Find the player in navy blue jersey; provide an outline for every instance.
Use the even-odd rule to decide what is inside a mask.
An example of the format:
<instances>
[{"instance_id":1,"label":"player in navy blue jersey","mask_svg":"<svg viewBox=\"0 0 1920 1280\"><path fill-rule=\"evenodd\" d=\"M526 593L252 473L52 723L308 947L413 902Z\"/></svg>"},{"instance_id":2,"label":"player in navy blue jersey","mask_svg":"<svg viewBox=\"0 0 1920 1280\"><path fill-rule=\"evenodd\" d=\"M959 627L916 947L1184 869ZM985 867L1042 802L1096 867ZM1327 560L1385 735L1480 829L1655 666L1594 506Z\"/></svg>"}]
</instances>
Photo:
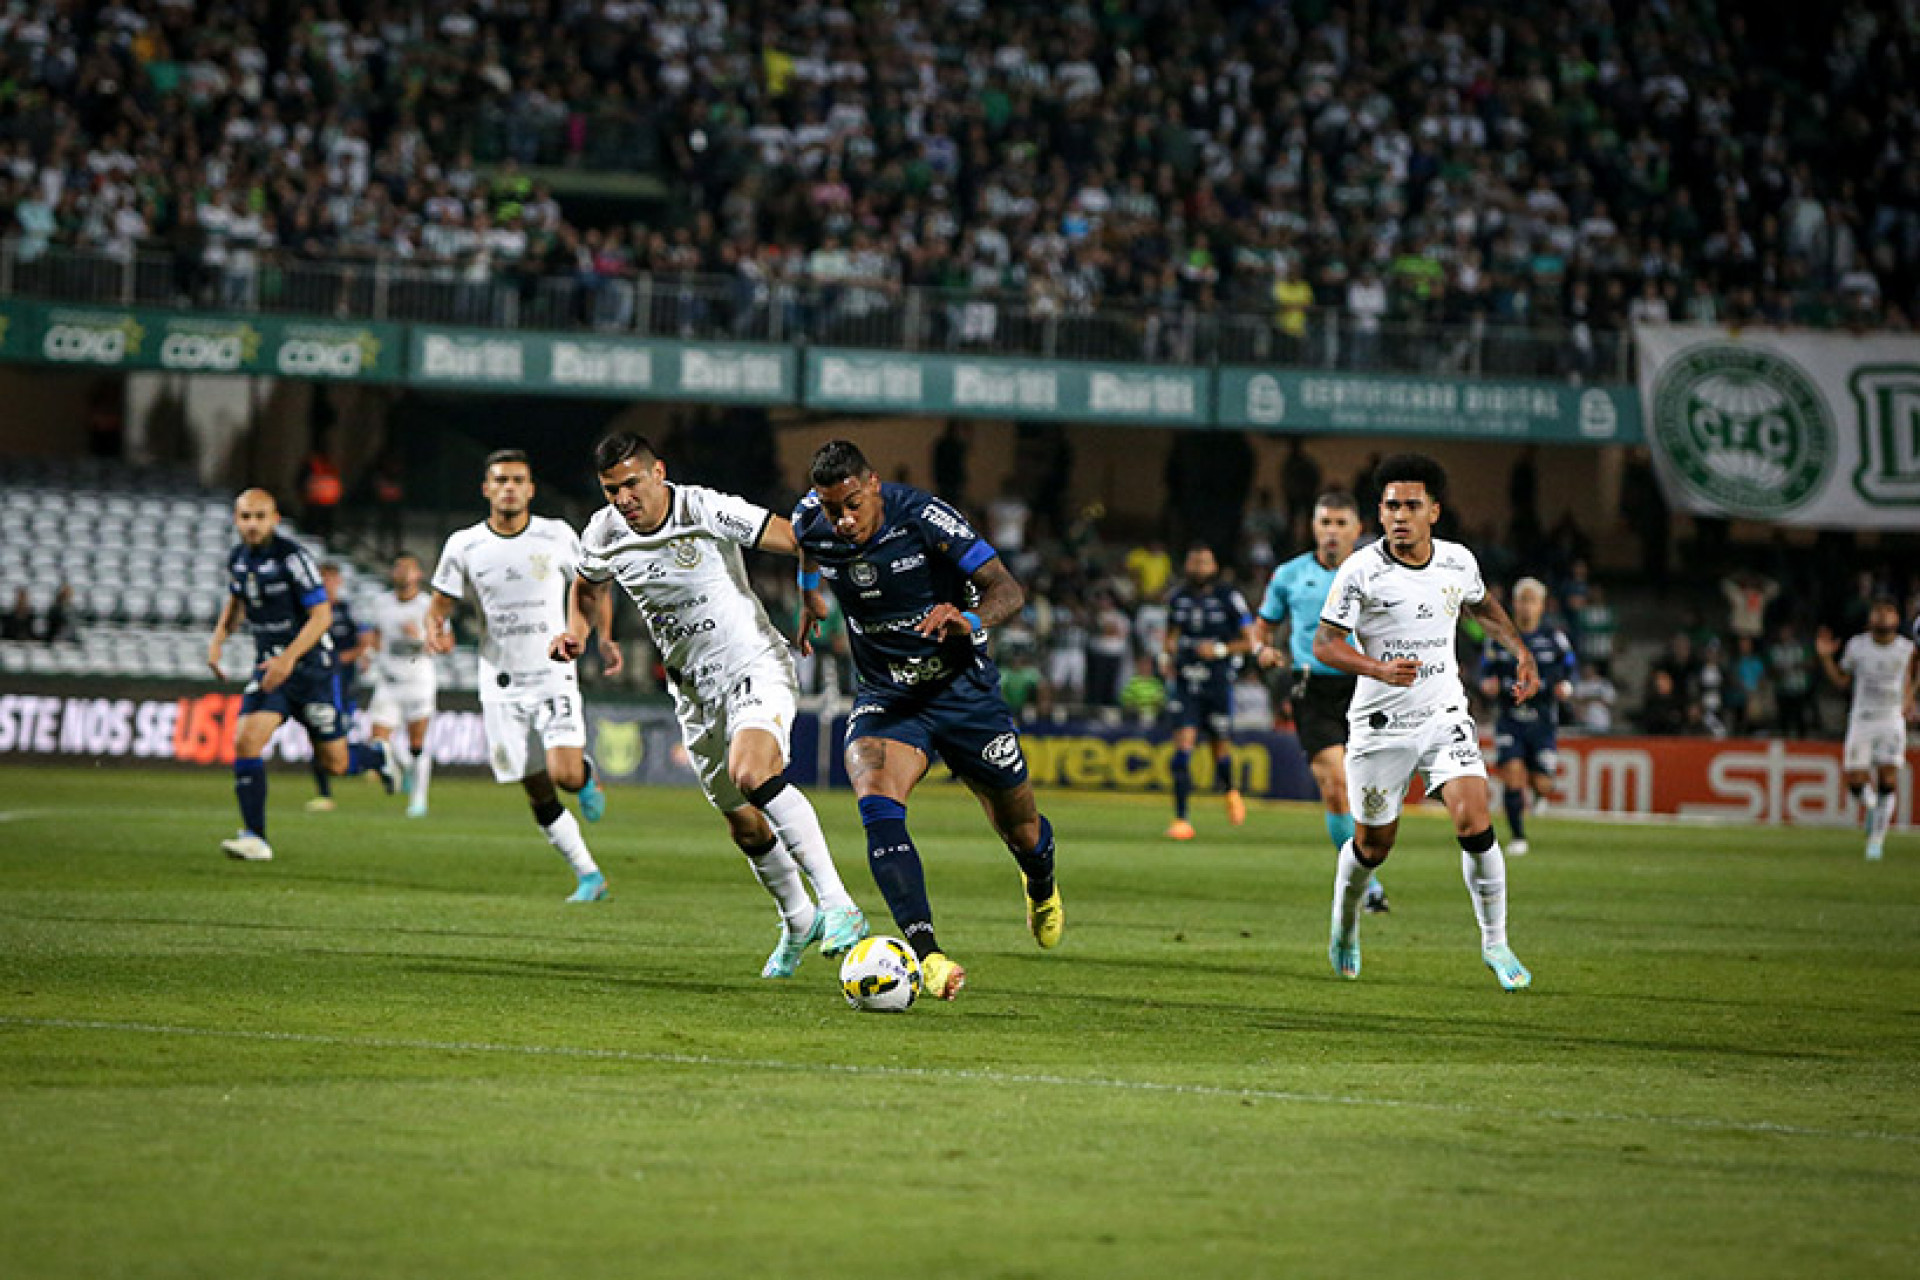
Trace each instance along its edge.
<instances>
[{"instance_id":1,"label":"player in navy blue jersey","mask_svg":"<svg viewBox=\"0 0 1920 1280\"><path fill-rule=\"evenodd\" d=\"M1519 667L1515 656L1490 641L1482 661L1482 693L1496 704L1496 767L1503 785L1503 804L1512 835L1508 851L1518 857L1529 853L1525 829L1528 789L1544 801L1556 795L1558 706L1571 696L1578 663L1572 646L1562 630L1543 624L1547 594L1544 583L1529 576L1516 583L1513 593L1513 622L1539 669L1539 692L1522 703L1513 698Z\"/></svg>"},{"instance_id":2,"label":"player in navy blue jersey","mask_svg":"<svg viewBox=\"0 0 1920 1280\"><path fill-rule=\"evenodd\" d=\"M965 970L942 951L936 939L921 860L906 825L906 801L936 754L974 791L1024 875L1029 929L1043 949L1058 945L1065 918L1055 881L1053 829L1036 805L1016 727L1000 695L998 671L986 652L985 630L1017 614L1025 595L995 551L953 506L917 488L881 482L855 444L834 440L817 451L810 468L811 492L797 505L792 522L801 550L801 650L809 653L812 628L829 613L822 585L834 593L846 621L858 686L847 730L846 762L867 834L870 869L904 937L919 956L928 993L951 1001L965 983Z\"/></svg>"},{"instance_id":3,"label":"player in navy blue jersey","mask_svg":"<svg viewBox=\"0 0 1920 1280\"><path fill-rule=\"evenodd\" d=\"M1168 625L1160 661L1168 686L1167 715L1172 725L1174 750L1170 763L1176 815L1166 834L1176 840L1192 840L1196 834L1188 818L1192 786L1190 760L1202 727L1207 733L1214 762L1214 789L1223 792L1229 820L1235 827L1245 823L1246 807L1233 775L1231 756L1234 681L1242 661L1253 651L1253 617L1241 592L1219 580L1219 565L1211 546L1196 544L1187 550L1183 581L1167 596Z\"/></svg>"},{"instance_id":4,"label":"player in navy blue jersey","mask_svg":"<svg viewBox=\"0 0 1920 1280\"><path fill-rule=\"evenodd\" d=\"M256 665L245 688L235 742L234 777L243 828L237 836L221 843L228 856L247 861L270 861L273 852L266 839L266 776L261 755L279 725L290 717L300 721L312 739L316 757L328 772L339 776L377 770L389 793L396 789L405 761L381 744L347 746L340 677L328 631L334 613L313 558L295 542L278 534L279 513L271 493L251 488L235 499L234 521L241 540L229 556L229 594L217 620L208 650L208 664L217 678L225 679L220 662L226 638L244 617L255 641Z\"/></svg>"},{"instance_id":5,"label":"player in navy blue jersey","mask_svg":"<svg viewBox=\"0 0 1920 1280\"><path fill-rule=\"evenodd\" d=\"M356 710L352 687L356 665L371 646L371 630L356 619L342 591L343 575L339 565L330 561L320 565L320 576L332 609L332 621L327 631L334 651L334 660L340 675L342 720L350 732ZM311 764L318 794L305 805L308 812L329 812L335 808L331 790L331 776L316 753Z\"/></svg>"}]
</instances>

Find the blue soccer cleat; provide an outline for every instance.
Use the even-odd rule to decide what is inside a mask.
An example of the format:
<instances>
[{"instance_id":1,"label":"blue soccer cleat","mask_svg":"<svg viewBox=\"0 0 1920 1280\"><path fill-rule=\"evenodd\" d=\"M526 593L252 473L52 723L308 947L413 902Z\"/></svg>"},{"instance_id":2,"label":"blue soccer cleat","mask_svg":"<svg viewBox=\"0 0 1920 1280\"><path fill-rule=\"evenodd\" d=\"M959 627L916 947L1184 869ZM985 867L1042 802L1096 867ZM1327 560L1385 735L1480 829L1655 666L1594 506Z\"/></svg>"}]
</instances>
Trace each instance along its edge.
<instances>
[{"instance_id":1,"label":"blue soccer cleat","mask_svg":"<svg viewBox=\"0 0 1920 1280\"><path fill-rule=\"evenodd\" d=\"M783 923L781 929L781 939L763 966L761 977L771 979L784 979L792 976L797 969L808 946L823 939L826 911L816 910L809 928L801 933L794 933Z\"/></svg>"},{"instance_id":2,"label":"blue soccer cleat","mask_svg":"<svg viewBox=\"0 0 1920 1280\"><path fill-rule=\"evenodd\" d=\"M609 889L604 875L597 870L580 877L575 891L564 900L569 903L591 903L607 900L609 896Z\"/></svg>"},{"instance_id":3,"label":"blue soccer cleat","mask_svg":"<svg viewBox=\"0 0 1920 1280\"><path fill-rule=\"evenodd\" d=\"M1362 964L1358 932L1356 928L1344 935L1337 929L1331 936L1328 953L1330 962L1340 977L1349 980L1355 980L1360 976Z\"/></svg>"},{"instance_id":4,"label":"blue soccer cleat","mask_svg":"<svg viewBox=\"0 0 1920 1280\"><path fill-rule=\"evenodd\" d=\"M1532 980L1530 972L1523 966L1509 947L1504 945L1483 948L1482 956L1484 962L1495 974L1504 990L1515 991L1529 987Z\"/></svg>"},{"instance_id":5,"label":"blue soccer cleat","mask_svg":"<svg viewBox=\"0 0 1920 1280\"><path fill-rule=\"evenodd\" d=\"M822 908L816 913L822 920L821 926L820 951L829 958L841 956L871 932L862 912L855 905L842 908Z\"/></svg>"}]
</instances>

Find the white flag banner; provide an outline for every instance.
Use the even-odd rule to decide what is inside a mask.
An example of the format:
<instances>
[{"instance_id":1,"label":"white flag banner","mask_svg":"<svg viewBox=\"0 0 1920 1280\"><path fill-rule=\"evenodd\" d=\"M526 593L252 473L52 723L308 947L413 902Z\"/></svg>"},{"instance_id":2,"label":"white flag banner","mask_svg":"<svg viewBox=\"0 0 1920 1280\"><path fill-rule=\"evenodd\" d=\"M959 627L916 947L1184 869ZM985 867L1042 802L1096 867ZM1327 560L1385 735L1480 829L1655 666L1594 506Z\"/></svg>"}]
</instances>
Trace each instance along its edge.
<instances>
[{"instance_id":1,"label":"white flag banner","mask_svg":"<svg viewBox=\"0 0 1920 1280\"><path fill-rule=\"evenodd\" d=\"M1718 325L1637 325L1635 329L1639 386L1645 409L1646 437L1669 504L1694 513L1810 526L1864 529L1920 529L1920 336L1736 329Z\"/></svg>"}]
</instances>

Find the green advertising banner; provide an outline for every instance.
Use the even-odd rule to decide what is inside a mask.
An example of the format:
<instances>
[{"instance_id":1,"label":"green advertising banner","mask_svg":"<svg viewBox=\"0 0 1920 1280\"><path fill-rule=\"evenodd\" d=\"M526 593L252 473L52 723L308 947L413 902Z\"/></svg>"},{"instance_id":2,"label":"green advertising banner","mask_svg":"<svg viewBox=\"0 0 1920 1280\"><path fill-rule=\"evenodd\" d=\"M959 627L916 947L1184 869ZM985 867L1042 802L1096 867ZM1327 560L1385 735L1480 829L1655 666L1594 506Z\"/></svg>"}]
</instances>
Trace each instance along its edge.
<instances>
[{"instance_id":1,"label":"green advertising banner","mask_svg":"<svg viewBox=\"0 0 1920 1280\"><path fill-rule=\"evenodd\" d=\"M807 352L806 403L810 408L873 412L956 413L1017 418L1201 426L1211 423L1209 374L1201 369L1103 365L1074 362L959 357L873 351L814 349Z\"/></svg>"},{"instance_id":2,"label":"green advertising banner","mask_svg":"<svg viewBox=\"0 0 1920 1280\"><path fill-rule=\"evenodd\" d=\"M1443 437L1463 439L1522 439L1543 443L1613 445L1638 443L1642 438L1640 407L1631 387L1579 387L1553 382L1328 372L1226 366L1220 369L1218 426L1289 432Z\"/></svg>"},{"instance_id":3,"label":"green advertising banner","mask_svg":"<svg viewBox=\"0 0 1920 1280\"><path fill-rule=\"evenodd\" d=\"M0 336L0 355L61 365L344 380L395 379L401 377L402 327L390 324L329 322L266 316L234 317L107 308L11 303L4 311L5 331Z\"/></svg>"},{"instance_id":4,"label":"green advertising banner","mask_svg":"<svg viewBox=\"0 0 1920 1280\"><path fill-rule=\"evenodd\" d=\"M795 393L795 352L789 347L734 344L699 344L638 339L415 326L409 340L410 370L415 385L555 394L724 401L734 403L792 403Z\"/></svg>"}]
</instances>

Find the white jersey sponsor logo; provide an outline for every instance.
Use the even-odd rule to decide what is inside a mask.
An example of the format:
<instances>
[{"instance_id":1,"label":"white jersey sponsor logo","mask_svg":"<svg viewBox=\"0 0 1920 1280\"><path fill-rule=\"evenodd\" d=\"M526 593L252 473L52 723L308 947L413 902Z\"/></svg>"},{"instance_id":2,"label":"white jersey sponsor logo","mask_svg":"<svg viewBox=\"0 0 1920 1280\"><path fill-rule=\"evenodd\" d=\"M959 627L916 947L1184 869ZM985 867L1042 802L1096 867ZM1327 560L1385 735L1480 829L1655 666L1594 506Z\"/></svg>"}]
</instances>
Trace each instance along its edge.
<instances>
[{"instance_id":1,"label":"white jersey sponsor logo","mask_svg":"<svg viewBox=\"0 0 1920 1280\"><path fill-rule=\"evenodd\" d=\"M580 559L580 543L569 526L559 520L534 515L523 532L510 538L495 533L483 522L457 532L448 539L432 579L433 590L451 597L476 603L484 625L479 656L479 683L483 701L543 697L577 688L577 675L572 664L551 661L547 652L551 637L565 628L567 590Z\"/></svg>"},{"instance_id":2,"label":"white jersey sponsor logo","mask_svg":"<svg viewBox=\"0 0 1920 1280\"><path fill-rule=\"evenodd\" d=\"M1386 662L1409 657L1421 663L1414 685L1402 689L1362 675L1348 712L1353 727L1374 732L1406 732L1424 724L1439 706L1466 704L1456 653L1456 631L1460 610L1483 600L1485 593L1475 556L1462 545L1435 538L1430 561L1416 569L1390 558L1384 543L1377 543L1347 557L1331 584L1321 618L1352 633L1367 656Z\"/></svg>"},{"instance_id":3,"label":"white jersey sponsor logo","mask_svg":"<svg viewBox=\"0 0 1920 1280\"><path fill-rule=\"evenodd\" d=\"M643 534L634 531L615 507L603 508L589 523L584 534L580 576L599 583L616 579L637 606L666 667L703 700L722 695L771 653L787 661L786 644L750 588L740 548L757 541L771 516L747 500L700 487L673 484L668 516L659 529Z\"/></svg>"},{"instance_id":4,"label":"white jersey sponsor logo","mask_svg":"<svg viewBox=\"0 0 1920 1280\"><path fill-rule=\"evenodd\" d=\"M1841 655L1839 666L1851 674L1853 683L1850 720L1901 720L1907 674L1915 649L1914 642L1898 634L1885 644L1878 644L1868 632L1850 637Z\"/></svg>"},{"instance_id":5,"label":"white jersey sponsor logo","mask_svg":"<svg viewBox=\"0 0 1920 1280\"><path fill-rule=\"evenodd\" d=\"M427 618L432 602L432 592L421 590L408 600L401 600L394 591L385 592L376 598L368 615L369 627L379 635L379 648L374 656L373 669L376 683L383 686L434 688L436 681L436 672L432 656L425 649Z\"/></svg>"}]
</instances>

